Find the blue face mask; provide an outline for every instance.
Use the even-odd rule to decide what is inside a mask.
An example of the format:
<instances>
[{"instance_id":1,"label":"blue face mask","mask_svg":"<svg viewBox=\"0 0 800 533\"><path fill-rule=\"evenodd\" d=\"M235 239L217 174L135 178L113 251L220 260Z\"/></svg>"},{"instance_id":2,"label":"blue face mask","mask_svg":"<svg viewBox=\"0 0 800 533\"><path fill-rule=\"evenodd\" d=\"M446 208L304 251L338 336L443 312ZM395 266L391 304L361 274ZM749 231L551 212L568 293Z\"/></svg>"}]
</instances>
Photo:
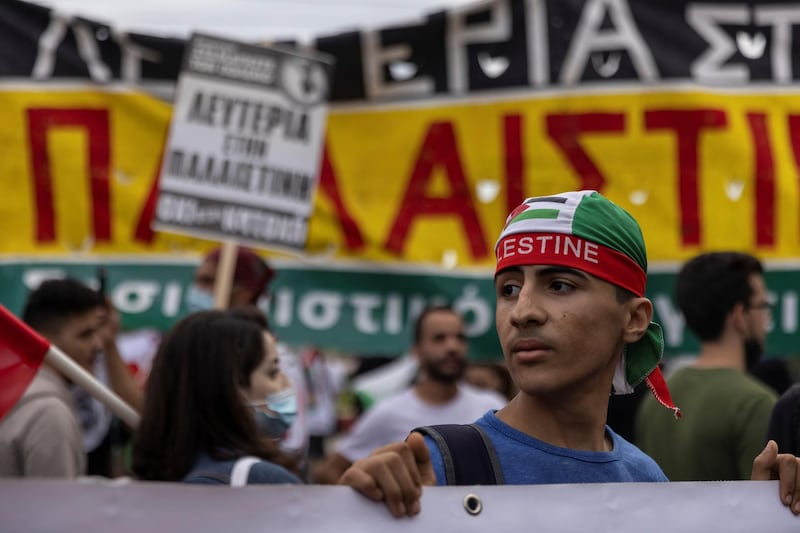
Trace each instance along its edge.
<instances>
[{"instance_id":1,"label":"blue face mask","mask_svg":"<svg viewBox=\"0 0 800 533\"><path fill-rule=\"evenodd\" d=\"M193 313L195 312L209 310L214 308L214 298L212 293L203 290L194 285L192 285L186 294L185 302L188 312Z\"/></svg>"},{"instance_id":2,"label":"blue face mask","mask_svg":"<svg viewBox=\"0 0 800 533\"><path fill-rule=\"evenodd\" d=\"M273 438L279 438L283 436L295 420L297 413L297 400L295 392L291 387L277 393L267 396L265 403L256 405L265 405L271 412L267 412L256 409L254 410L255 414L256 423L260 432L264 435Z\"/></svg>"},{"instance_id":3,"label":"blue face mask","mask_svg":"<svg viewBox=\"0 0 800 533\"><path fill-rule=\"evenodd\" d=\"M279 392L268 396L266 400L266 407L275 413L290 427L293 423L297 414L297 398L294 389L290 387Z\"/></svg>"},{"instance_id":4,"label":"blue face mask","mask_svg":"<svg viewBox=\"0 0 800 533\"><path fill-rule=\"evenodd\" d=\"M286 433L290 426L284 420L279 417L263 411L254 408L254 414L255 420L259 433L264 436L273 439L281 439Z\"/></svg>"}]
</instances>

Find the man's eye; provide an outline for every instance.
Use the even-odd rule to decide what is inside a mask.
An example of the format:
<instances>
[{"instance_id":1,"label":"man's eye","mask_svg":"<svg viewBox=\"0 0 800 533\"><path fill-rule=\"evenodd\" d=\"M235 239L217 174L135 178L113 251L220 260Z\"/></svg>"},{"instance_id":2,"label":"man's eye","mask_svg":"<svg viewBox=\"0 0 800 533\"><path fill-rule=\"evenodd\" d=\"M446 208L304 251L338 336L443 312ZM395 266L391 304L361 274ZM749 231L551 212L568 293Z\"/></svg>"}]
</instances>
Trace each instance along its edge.
<instances>
[{"instance_id":1,"label":"man's eye","mask_svg":"<svg viewBox=\"0 0 800 533\"><path fill-rule=\"evenodd\" d=\"M558 292L567 292L573 290L574 286L572 284L562 281L553 281L550 285L551 290Z\"/></svg>"},{"instance_id":2,"label":"man's eye","mask_svg":"<svg viewBox=\"0 0 800 533\"><path fill-rule=\"evenodd\" d=\"M500 295L504 297L511 297L516 296L519 294L521 287L516 284L508 283L501 285L499 292Z\"/></svg>"}]
</instances>

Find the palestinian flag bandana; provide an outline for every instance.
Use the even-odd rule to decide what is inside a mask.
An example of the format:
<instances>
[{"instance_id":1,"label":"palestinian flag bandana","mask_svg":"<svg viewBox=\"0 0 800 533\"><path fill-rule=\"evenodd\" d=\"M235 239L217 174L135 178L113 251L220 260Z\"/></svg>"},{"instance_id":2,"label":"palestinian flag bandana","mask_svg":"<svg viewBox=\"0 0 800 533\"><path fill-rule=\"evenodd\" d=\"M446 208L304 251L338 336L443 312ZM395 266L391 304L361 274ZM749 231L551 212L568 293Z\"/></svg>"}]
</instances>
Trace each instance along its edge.
<instances>
[{"instance_id":1,"label":"palestinian flag bandana","mask_svg":"<svg viewBox=\"0 0 800 533\"><path fill-rule=\"evenodd\" d=\"M645 243L639 225L630 214L597 192L587 190L564 193L552 196L529 198L510 213L496 245L497 272L509 267L536 264L558 265L580 270L623 288L640 297L645 296L647 263ZM658 365L663 355L664 342L661 327L653 322L640 340L626 346L613 382L614 394L628 394L633 392L634 387L644 380L660 403L671 410L679 417L681 412L673 403Z\"/></svg>"}]
</instances>

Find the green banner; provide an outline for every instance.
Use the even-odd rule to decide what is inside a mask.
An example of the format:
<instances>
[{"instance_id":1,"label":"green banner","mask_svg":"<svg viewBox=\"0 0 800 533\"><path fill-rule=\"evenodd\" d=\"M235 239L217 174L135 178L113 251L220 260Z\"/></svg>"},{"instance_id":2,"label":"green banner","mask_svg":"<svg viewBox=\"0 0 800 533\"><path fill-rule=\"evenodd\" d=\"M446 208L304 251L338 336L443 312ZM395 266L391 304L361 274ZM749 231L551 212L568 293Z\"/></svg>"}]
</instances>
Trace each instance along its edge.
<instances>
[{"instance_id":1,"label":"green banner","mask_svg":"<svg viewBox=\"0 0 800 533\"><path fill-rule=\"evenodd\" d=\"M385 267L322 267L274 261L273 265L279 273L272 285L268 311L273 328L283 341L292 345L309 345L366 355L399 355L409 347L411 335L409 328L414 318L427 304L448 303L464 314L470 343L470 354L476 359L500 359L501 354L494 327L494 290L490 272L473 273L454 271L412 269L390 270ZM70 276L95 284L98 266L106 270L108 294L122 315L124 329L153 328L165 330L186 313L184 296L197 262L193 260L73 262L56 261L50 262L17 260L0 263L0 302L16 313L21 312L28 291L46 278ZM793 269L770 268L765 277L774 303L772 328L768 340L768 353L773 356L786 357L797 356L800 343L798 324L798 272ZM654 302L656 320L663 325L667 356L695 353L697 341L687 330L672 296L675 268L653 270L648 277L648 295Z\"/></svg>"}]
</instances>

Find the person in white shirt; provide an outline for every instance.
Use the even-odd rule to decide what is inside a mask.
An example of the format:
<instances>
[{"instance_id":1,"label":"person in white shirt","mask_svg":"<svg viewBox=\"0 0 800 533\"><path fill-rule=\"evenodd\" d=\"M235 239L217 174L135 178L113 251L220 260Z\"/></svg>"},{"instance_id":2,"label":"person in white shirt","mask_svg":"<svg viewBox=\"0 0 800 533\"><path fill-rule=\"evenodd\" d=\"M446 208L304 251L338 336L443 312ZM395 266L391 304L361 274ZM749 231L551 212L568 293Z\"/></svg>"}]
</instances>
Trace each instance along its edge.
<instances>
[{"instance_id":1,"label":"person in white shirt","mask_svg":"<svg viewBox=\"0 0 800 533\"><path fill-rule=\"evenodd\" d=\"M416 426L452 423L470 423L490 410L502 408L506 400L496 392L477 389L462 382L467 363L467 344L462 317L447 305L427 308L419 316L415 325L413 352L419 360L420 375L413 387L379 403L365 413L341 441L336 452L324 460L315 470L313 478L316 483L336 483L343 472L355 461L367 456L374 450L391 442L402 439Z\"/></svg>"}]
</instances>

